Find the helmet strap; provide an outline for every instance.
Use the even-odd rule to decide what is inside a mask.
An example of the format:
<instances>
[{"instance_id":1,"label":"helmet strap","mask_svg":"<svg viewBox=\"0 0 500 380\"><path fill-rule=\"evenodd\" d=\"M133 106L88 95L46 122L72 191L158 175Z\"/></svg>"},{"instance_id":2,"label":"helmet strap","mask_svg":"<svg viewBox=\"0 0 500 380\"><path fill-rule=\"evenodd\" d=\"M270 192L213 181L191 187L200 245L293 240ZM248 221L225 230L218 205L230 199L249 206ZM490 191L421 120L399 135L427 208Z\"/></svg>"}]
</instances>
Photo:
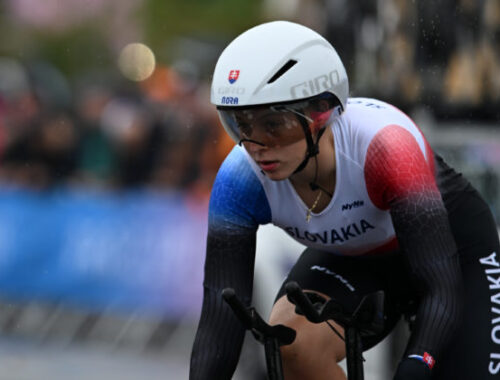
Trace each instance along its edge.
<instances>
[{"instance_id":1,"label":"helmet strap","mask_svg":"<svg viewBox=\"0 0 500 380\"><path fill-rule=\"evenodd\" d=\"M317 138L315 143L313 140L312 134L307 121L303 116L297 116L300 122L304 132L306 138L307 146L307 150L306 155L304 159L294 172L293 174L297 173L304 169L308 163L310 158L315 157L319 152L319 140L323 134L326 128L324 127L319 130Z\"/></svg>"},{"instance_id":2,"label":"helmet strap","mask_svg":"<svg viewBox=\"0 0 500 380\"><path fill-rule=\"evenodd\" d=\"M310 158L315 158L315 173L314 180L309 183L310 189L314 191L319 189L326 194L331 198L333 197L333 194L328 191L317 183L319 166L318 161L317 155L319 154L319 141L326 129L326 127L321 128L318 132L317 138L315 142L314 142L311 131L308 124L306 119L299 115L299 119L304 131L306 139L307 145L307 150L306 155L304 159L294 172L294 174L299 172L304 169L307 165Z\"/></svg>"},{"instance_id":3,"label":"helmet strap","mask_svg":"<svg viewBox=\"0 0 500 380\"><path fill-rule=\"evenodd\" d=\"M331 193L323 187L318 184L317 182L319 166L318 163L317 155L314 156L315 162L315 176L313 181L309 183L310 188L313 192L314 191L319 189L320 190L331 198L333 197L333 194Z\"/></svg>"}]
</instances>

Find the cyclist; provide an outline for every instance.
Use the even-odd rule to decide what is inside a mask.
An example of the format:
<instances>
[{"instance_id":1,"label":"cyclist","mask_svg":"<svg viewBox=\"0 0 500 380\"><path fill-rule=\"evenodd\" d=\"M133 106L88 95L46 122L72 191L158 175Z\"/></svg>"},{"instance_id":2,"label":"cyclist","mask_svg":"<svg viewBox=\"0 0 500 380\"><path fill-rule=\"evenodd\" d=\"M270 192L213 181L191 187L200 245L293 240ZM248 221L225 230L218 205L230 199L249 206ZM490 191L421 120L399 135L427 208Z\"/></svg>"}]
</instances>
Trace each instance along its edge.
<instances>
[{"instance_id":1,"label":"cyclist","mask_svg":"<svg viewBox=\"0 0 500 380\"><path fill-rule=\"evenodd\" d=\"M351 311L365 294L382 289L386 295L386 324L383 335L363 338L363 348L368 349L383 339L403 314L413 314L411 335L404 355L395 371L395 379L486 379L498 377L500 365L494 353L499 352L500 331L492 330L491 302L500 302L492 292L500 286L495 276L500 266L500 249L496 227L488 207L474 188L434 153L420 130L410 118L390 104L374 99L348 97L348 79L343 65L334 48L316 32L295 23L277 21L256 26L238 37L223 51L216 65L212 84L211 101L216 105L224 128L237 143L220 168L211 195L205 271L203 308L191 358L190 380L230 379L236 367L245 331L221 297L221 289L231 286L249 305L252 293L256 232L259 224L274 223L307 247L290 272L285 282L295 280L305 289L326 298L333 297ZM269 319L272 324L282 323L298 331L295 343L281 348L286 379L346 379L337 363L345 356L345 345L323 324L312 324L296 313L281 288Z\"/></svg>"}]
</instances>

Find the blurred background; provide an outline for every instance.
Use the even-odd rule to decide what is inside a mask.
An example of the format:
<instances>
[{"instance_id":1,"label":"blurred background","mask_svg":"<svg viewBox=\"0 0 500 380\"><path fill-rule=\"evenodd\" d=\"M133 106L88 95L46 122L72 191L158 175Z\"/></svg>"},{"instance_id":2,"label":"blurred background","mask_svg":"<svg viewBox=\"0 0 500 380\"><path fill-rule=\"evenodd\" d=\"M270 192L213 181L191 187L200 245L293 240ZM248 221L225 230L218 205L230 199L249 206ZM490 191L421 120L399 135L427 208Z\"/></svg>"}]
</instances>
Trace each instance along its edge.
<instances>
[{"instance_id":1,"label":"blurred background","mask_svg":"<svg viewBox=\"0 0 500 380\"><path fill-rule=\"evenodd\" d=\"M209 103L209 80L217 58L227 43L248 28L264 21L284 19L303 23L324 35L337 49L346 66L350 79L352 96L370 96L389 101L413 117L426 134L434 148L478 187L500 221L500 0L375 1L317 0L5 0L0 1L0 368L0 379L187 379L190 350L200 312L208 197L217 169L233 144L219 125L215 110ZM281 232L267 226L259 231L255 305L266 315L283 276L302 249ZM371 380L387 378L401 349L403 329L368 356L367 375ZM262 354L248 338L236 379L262 379Z\"/></svg>"}]
</instances>

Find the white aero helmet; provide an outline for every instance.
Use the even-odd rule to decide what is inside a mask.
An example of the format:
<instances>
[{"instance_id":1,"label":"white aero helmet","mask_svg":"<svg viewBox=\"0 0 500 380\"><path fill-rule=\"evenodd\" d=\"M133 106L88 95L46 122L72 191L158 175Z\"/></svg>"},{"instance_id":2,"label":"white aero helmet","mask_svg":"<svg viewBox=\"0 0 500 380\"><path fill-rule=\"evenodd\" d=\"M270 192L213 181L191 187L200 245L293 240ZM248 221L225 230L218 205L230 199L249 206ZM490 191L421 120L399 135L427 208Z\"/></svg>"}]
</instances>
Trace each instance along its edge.
<instances>
[{"instance_id":1,"label":"white aero helmet","mask_svg":"<svg viewBox=\"0 0 500 380\"><path fill-rule=\"evenodd\" d=\"M248 141L262 145L273 146L290 144L306 137L308 146L306 158L297 171L305 167L309 158L315 156L318 150L318 141L330 117L339 114L345 110L348 96L348 78L343 64L336 51L328 41L316 32L302 25L285 21L276 21L259 25L248 30L232 41L221 54L216 65L211 86L211 102L216 105L223 125L230 136L238 143ZM320 98L329 100L328 113L323 107L306 116L304 110ZM274 113L271 123L257 121L262 113L259 107ZM315 129L318 134L317 140L313 141L311 134ZM292 113L300 117L291 117Z\"/></svg>"},{"instance_id":2,"label":"white aero helmet","mask_svg":"<svg viewBox=\"0 0 500 380\"><path fill-rule=\"evenodd\" d=\"M328 91L337 97L343 109L345 109L348 95L348 78L343 64L336 51L328 41L316 32L302 25L285 21L276 21L259 25L248 30L232 41L221 54L216 65L213 77L211 91L211 102L218 106L247 106L263 104L288 102L315 96Z\"/></svg>"}]
</instances>

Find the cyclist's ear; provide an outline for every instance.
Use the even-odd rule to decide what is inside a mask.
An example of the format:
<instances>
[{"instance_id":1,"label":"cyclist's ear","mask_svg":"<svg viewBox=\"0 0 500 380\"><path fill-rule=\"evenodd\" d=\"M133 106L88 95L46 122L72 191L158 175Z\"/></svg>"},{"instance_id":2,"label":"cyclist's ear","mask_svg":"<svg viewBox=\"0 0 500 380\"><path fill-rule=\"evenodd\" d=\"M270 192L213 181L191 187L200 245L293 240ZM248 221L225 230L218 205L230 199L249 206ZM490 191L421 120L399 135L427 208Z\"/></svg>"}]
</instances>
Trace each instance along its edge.
<instances>
[{"instance_id":1,"label":"cyclist's ear","mask_svg":"<svg viewBox=\"0 0 500 380\"><path fill-rule=\"evenodd\" d=\"M318 99L311 103L305 110L305 111L307 115L325 112L329 110L332 106L328 100L324 99Z\"/></svg>"},{"instance_id":2,"label":"cyclist's ear","mask_svg":"<svg viewBox=\"0 0 500 380\"><path fill-rule=\"evenodd\" d=\"M325 112L332 108L331 104L325 99L320 99L317 103L316 111L319 112Z\"/></svg>"}]
</instances>

